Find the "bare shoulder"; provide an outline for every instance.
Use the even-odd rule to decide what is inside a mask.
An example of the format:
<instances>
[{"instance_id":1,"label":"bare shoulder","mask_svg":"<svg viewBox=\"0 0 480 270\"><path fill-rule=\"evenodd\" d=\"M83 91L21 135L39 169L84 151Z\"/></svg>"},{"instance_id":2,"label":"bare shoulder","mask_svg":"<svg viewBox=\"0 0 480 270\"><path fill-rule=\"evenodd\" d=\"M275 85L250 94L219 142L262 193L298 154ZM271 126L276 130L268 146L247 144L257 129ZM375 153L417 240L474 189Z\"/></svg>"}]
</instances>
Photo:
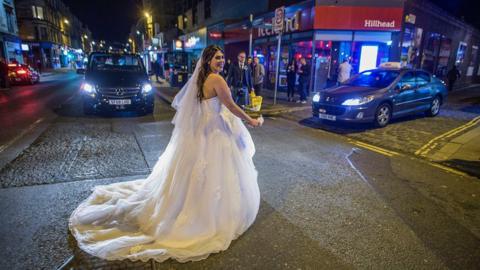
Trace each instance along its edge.
<instances>
[{"instance_id":1,"label":"bare shoulder","mask_svg":"<svg viewBox=\"0 0 480 270\"><path fill-rule=\"evenodd\" d=\"M220 83L225 81L223 77L221 75L213 73L212 73L208 76L207 80L212 83Z\"/></svg>"}]
</instances>

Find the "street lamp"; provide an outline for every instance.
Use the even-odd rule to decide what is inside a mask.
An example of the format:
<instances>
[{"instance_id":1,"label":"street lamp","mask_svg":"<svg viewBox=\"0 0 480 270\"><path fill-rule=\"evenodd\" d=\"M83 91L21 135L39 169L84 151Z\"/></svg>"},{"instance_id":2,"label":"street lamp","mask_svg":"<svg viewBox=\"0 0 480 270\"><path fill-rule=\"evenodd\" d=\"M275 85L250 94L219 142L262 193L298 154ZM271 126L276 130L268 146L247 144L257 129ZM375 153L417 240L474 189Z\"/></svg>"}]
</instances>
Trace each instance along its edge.
<instances>
[{"instance_id":1,"label":"street lamp","mask_svg":"<svg viewBox=\"0 0 480 270\"><path fill-rule=\"evenodd\" d=\"M83 37L86 39L88 39L88 37L85 33Z\"/></svg>"},{"instance_id":2,"label":"street lamp","mask_svg":"<svg viewBox=\"0 0 480 270\"><path fill-rule=\"evenodd\" d=\"M67 24L69 24L69 21L66 19L64 19L64 23Z\"/></svg>"}]
</instances>

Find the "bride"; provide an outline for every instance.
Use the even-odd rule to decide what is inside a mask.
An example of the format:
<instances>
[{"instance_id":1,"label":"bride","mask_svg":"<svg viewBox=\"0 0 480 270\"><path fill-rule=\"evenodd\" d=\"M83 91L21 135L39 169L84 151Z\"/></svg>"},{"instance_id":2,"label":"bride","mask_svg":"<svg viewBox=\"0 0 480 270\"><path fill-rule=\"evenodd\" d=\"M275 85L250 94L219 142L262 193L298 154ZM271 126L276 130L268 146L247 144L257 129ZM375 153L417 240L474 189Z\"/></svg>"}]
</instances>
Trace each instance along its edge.
<instances>
[{"instance_id":1,"label":"bride","mask_svg":"<svg viewBox=\"0 0 480 270\"><path fill-rule=\"evenodd\" d=\"M254 221L258 211L260 198L257 180L257 172L252 161L255 150L251 136L241 120L245 120L252 127L262 126L263 118L253 119L235 104L225 81L219 74L223 69L224 55L220 47L212 45L205 48L192 76L175 98L172 105L177 111L172 122L175 126L169 143L148 177L144 179L98 186L93 189L93 193L75 209L69 220L69 229L76 238L80 248L90 254L108 260L120 260L125 259L146 261L150 259L160 262L171 258L180 262L195 261L207 258L209 254L226 250L232 241L245 232Z\"/></svg>"}]
</instances>

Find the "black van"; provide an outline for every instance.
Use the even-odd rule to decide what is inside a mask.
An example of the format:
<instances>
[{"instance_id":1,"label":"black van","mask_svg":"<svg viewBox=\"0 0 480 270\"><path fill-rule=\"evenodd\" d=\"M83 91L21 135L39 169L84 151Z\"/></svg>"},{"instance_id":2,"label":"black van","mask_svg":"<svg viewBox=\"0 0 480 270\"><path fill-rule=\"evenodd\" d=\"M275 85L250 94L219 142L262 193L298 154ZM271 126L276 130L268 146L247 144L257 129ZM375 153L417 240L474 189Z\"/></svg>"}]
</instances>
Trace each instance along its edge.
<instances>
[{"instance_id":1,"label":"black van","mask_svg":"<svg viewBox=\"0 0 480 270\"><path fill-rule=\"evenodd\" d=\"M136 111L148 114L153 112L154 104L154 92L142 61L141 57L135 54L118 54L99 52L95 52L90 54L88 63L85 72L85 78L82 84L81 89L83 100L84 114L92 114L102 111L116 111L123 110Z\"/></svg>"}]
</instances>

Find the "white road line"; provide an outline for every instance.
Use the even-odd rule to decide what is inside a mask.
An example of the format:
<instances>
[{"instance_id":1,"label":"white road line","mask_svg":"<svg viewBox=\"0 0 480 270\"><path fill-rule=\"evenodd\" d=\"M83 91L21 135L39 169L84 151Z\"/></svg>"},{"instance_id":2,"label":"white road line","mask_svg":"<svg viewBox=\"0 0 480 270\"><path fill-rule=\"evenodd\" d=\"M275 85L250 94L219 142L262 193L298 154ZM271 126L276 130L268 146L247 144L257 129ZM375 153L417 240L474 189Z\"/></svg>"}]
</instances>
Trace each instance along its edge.
<instances>
[{"instance_id":1,"label":"white road line","mask_svg":"<svg viewBox=\"0 0 480 270\"><path fill-rule=\"evenodd\" d=\"M28 128L24 130L18 135L7 143L3 145L0 146L0 154L13 144L28 133L32 131L37 126L46 119L42 117L29 126Z\"/></svg>"}]
</instances>

